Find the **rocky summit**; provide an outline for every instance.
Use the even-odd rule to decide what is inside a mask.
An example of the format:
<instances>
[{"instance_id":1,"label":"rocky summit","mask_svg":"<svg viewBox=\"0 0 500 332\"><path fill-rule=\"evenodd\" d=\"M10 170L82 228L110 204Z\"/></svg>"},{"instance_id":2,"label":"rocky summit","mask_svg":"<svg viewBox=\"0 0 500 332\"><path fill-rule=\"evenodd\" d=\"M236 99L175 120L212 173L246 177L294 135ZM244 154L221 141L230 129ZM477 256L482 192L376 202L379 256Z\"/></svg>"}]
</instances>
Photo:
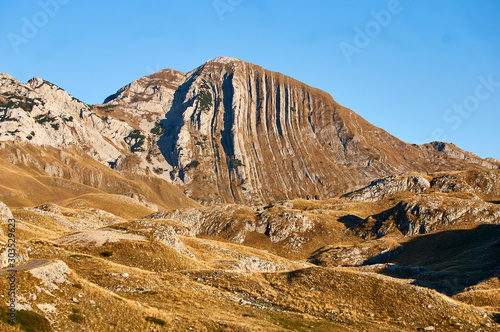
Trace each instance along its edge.
<instances>
[{"instance_id":1,"label":"rocky summit","mask_svg":"<svg viewBox=\"0 0 500 332\"><path fill-rule=\"evenodd\" d=\"M130 83L97 105L86 104L50 82L36 77L23 84L6 73L0 76L0 331L417 331L499 331L500 323L500 160L483 159L450 143L436 142L420 145L405 143L335 102L330 95L284 75L237 59L223 57L208 61L187 74L168 68ZM11 324L9 303L15 303L16 321ZM14 238L16 247L14 268L9 247Z\"/></svg>"},{"instance_id":2,"label":"rocky summit","mask_svg":"<svg viewBox=\"0 0 500 332\"><path fill-rule=\"evenodd\" d=\"M369 123L352 111L336 103L330 95L286 76L237 59L222 57L209 61L187 74L168 69L144 77L125 86L98 105L87 105L50 83L36 77L23 85L4 73L0 78L1 104L4 108L1 125L2 132L1 141L19 140L38 145L48 144L55 147L77 145L93 158L118 170L155 176L182 187L188 196L203 204L230 203L257 204L297 198L329 198L361 187L379 178L413 172L430 172L444 170L463 170L481 167L498 169L499 162L484 160L453 145L437 142L420 146L405 143Z\"/></svg>"}]
</instances>

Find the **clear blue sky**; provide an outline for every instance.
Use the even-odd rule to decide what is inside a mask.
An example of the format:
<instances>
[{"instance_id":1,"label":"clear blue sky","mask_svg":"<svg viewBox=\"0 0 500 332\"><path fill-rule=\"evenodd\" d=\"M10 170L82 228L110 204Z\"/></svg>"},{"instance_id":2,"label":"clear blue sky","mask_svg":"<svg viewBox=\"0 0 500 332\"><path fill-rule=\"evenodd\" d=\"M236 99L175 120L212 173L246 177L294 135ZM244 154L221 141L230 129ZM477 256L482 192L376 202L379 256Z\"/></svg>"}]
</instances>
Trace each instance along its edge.
<instances>
[{"instance_id":1,"label":"clear blue sky","mask_svg":"<svg viewBox=\"0 0 500 332\"><path fill-rule=\"evenodd\" d=\"M352 109L372 123L407 142L420 143L438 140L454 143L483 157L500 157L500 0L469 1L459 0L366 0L362 1L318 0L314 1L278 0L93 1L62 0L18 1L0 0L0 71L8 73L23 83L35 75L51 81L86 103L99 103L125 84L165 67L188 71L217 56L232 56L286 74L329 93L340 103Z\"/></svg>"}]
</instances>

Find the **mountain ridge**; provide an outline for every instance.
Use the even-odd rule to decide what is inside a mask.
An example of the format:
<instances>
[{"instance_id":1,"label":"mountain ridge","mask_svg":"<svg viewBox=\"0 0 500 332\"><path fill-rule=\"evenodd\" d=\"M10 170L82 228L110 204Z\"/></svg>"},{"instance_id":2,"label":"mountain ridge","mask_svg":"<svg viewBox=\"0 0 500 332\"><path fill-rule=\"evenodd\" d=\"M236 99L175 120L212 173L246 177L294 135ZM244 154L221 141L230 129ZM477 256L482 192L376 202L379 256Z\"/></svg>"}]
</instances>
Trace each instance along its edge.
<instances>
[{"instance_id":1,"label":"mountain ridge","mask_svg":"<svg viewBox=\"0 0 500 332\"><path fill-rule=\"evenodd\" d=\"M360 188L379 178L416 172L433 172L441 170L462 170L478 168L498 168L500 164L492 160L484 160L447 143L430 143L419 146L406 143L369 123L351 110L340 105L327 93L282 74L234 58L220 57L207 62L187 73L167 69L145 76L122 87L102 104L88 105L71 96L57 86L36 77L23 85L8 75L0 75L1 105L4 109L0 140L20 140L39 145L48 144L55 147L76 144L95 159L118 170L159 177L183 188L187 195L204 204L231 203L257 204L295 198L327 198Z\"/></svg>"}]
</instances>

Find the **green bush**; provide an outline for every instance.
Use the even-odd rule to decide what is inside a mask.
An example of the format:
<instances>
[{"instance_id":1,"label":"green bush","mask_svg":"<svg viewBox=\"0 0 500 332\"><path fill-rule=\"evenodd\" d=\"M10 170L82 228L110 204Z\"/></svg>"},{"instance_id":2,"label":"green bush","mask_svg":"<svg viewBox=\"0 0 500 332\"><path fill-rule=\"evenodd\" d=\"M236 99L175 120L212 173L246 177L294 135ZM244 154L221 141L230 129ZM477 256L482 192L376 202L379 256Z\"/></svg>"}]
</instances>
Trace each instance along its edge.
<instances>
[{"instance_id":1,"label":"green bush","mask_svg":"<svg viewBox=\"0 0 500 332\"><path fill-rule=\"evenodd\" d=\"M47 122L51 123L55 121L56 119L56 117L52 117L48 114L40 114L42 115L35 116L34 119L36 123L43 124Z\"/></svg>"},{"instance_id":2,"label":"green bush","mask_svg":"<svg viewBox=\"0 0 500 332\"><path fill-rule=\"evenodd\" d=\"M228 165L229 169L234 169L241 166L243 167L245 166L241 161L241 160L235 158L230 160Z\"/></svg>"},{"instance_id":3,"label":"green bush","mask_svg":"<svg viewBox=\"0 0 500 332\"><path fill-rule=\"evenodd\" d=\"M163 168L153 168L153 171L157 174L162 174L164 172Z\"/></svg>"},{"instance_id":4,"label":"green bush","mask_svg":"<svg viewBox=\"0 0 500 332\"><path fill-rule=\"evenodd\" d=\"M131 139L136 139L136 143L131 147L132 152L140 152L144 151L144 148L142 147L145 141L146 136L142 134L140 130L136 129L132 131L127 137Z\"/></svg>"},{"instance_id":5,"label":"green bush","mask_svg":"<svg viewBox=\"0 0 500 332\"><path fill-rule=\"evenodd\" d=\"M199 95L197 97L200 107L200 111L209 111L213 104L212 94L209 91L210 87L204 79L202 79L203 84L200 87L201 90Z\"/></svg>"},{"instance_id":6,"label":"green bush","mask_svg":"<svg viewBox=\"0 0 500 332\"><path fill-rule=\"evenodd\" d=\"M199 166L200 162L196 160L191 161L189 164L186 165L184 169L195 168L195 169Z\"/></svg>"},{"instance_id":7,"label":"green bush","mask_svg":"<svg viewBox=\"0 0 500 332\"><path fill-rule=\"evenodd\" d=\"M197 98L198 102L199 100L200 110L203 111L209 111L213 104L212 101L212 96L210 92L206 91L201 91Z\"/></svg>"},{"instance_id":8,"label":"green bush","mask_svg":"<svg viewBox=\"0 0 500 332\"><path fill-rule=\"evenodd\" d=\"M32 99L27 97L23 100L24 99L17 99L21 97L14 96L10 96L9 93L2 94L8 96L8 100L5 102L0 102L0 108L10 108L8 109L20 108L24 110L26 112L31 112L33 107L33 103L34 105L36 100L37 104L43 104L43 102L39 99Z\"/></svg>"},{"instance_id":9,"label":"green bush","mask_svg":"<svg viewBox=\"0 0 500 332\"><path fill-rule=\"evenodd\" d=\"M149 131L153 134L159 136L164 135L162 134L166 131L165 130L161 125L159 122L155 122L155 124L153 128Z\"/></svg>"}]
</instances>

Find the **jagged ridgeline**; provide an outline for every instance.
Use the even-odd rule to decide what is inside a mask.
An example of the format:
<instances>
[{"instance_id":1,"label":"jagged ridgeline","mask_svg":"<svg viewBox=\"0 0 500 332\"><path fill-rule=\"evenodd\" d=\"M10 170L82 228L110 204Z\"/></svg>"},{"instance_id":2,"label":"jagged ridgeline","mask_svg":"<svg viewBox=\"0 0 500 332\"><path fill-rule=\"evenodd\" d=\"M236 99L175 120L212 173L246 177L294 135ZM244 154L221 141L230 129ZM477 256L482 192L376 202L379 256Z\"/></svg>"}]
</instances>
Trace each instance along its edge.
<instances>
[{"instance_id":1,"label":"jagged ridgeline","mask_svg":"<svg viewBox=\"0 0 500 332\"><path fill-rule=\"evenodd\" d=\"M2 134L0 140L22 140L38 145L46 144L58 147L75 144L93 158L117 170L157 177L183 187L186 194L197 201L206 204L229 202L257 204L296 198L329 198L363 186L378 178L409 173L480 168L498 168L498 162L483 160L452 145L440 143L418 146L405 143L369 123L350 110L340 105L328 94L284 75L237 59L223 57L212 60L186 74L168 68L128 84L106 99L104 104L86 105L56 86L36 77L23 85L4 73L0 79L2 113L0 117Z\"/></svg>"}]
</instances>

